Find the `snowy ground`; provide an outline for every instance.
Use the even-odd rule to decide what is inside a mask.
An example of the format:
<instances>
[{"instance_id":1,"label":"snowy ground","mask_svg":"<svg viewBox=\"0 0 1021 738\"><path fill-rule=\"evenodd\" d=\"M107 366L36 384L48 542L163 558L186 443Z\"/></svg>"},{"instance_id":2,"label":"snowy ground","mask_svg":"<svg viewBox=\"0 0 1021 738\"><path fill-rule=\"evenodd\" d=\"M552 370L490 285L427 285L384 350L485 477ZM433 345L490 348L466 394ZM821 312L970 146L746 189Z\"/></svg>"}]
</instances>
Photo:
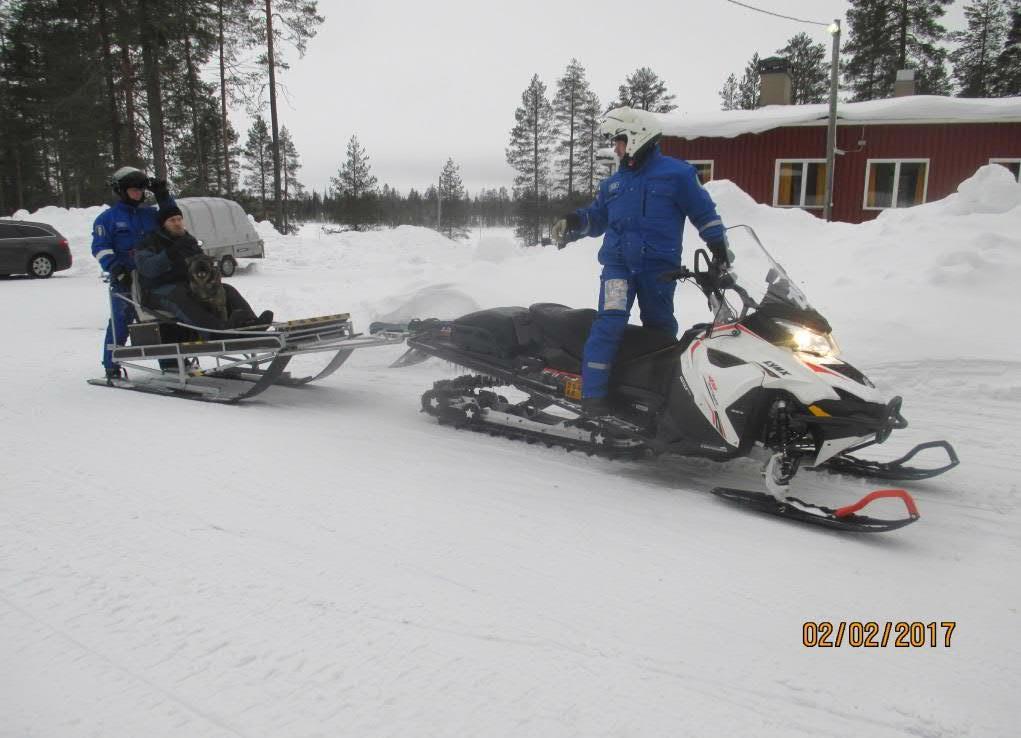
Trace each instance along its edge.
<instances>
[{"instance_id":1,"label":"snowy ground","mask_svg":"<svg viewBox=\"0 0 1021 738\"><path fill-rule=\"evenodd\" d=\"M0 662L0 736L266 736L1005 736L1017 734L1021 587L1018 471L1021 344L1010 332L1021 316L1021 190L987 169L950 199L857 226L821 223L805 212L764 209L724 181L710 186L727 223L750 222L833 324L846 356L892 392L903 394L910 427L880 450L889 457L919 441L946 437L958 447L963 466L939 479L911 485L924 519L903 531L868 538L834 534L737 511L706 493L716 482L755 485L755 466L668 459L639 463L610 462L440 427L416 410L421 392L456 369L435 361L402 370L386 369L401 347L361 351L322 386L271 390L247 406L223 407L87 386L97 371L106 298L86 245L94 211L45 210L30 216L56 224L71 240L77 264L47 281L0 279L0 310L8 317L0 408ZM268 258L233 280L259 310L270 307L284 318L350 310L359 327L374 319L459 314L478 307L548 301L590 305L596 288L595 242L525 252L496 237L457 245L423 229L330 236L311 226L296 238L268 237ZM800 643L804 620L957 621L950 648L808 649ZM860 482L804 475L803 493L853 498L871 488ZM703 316L697 299L681 299L682 323Z\"/></svg>"}]
</instances>

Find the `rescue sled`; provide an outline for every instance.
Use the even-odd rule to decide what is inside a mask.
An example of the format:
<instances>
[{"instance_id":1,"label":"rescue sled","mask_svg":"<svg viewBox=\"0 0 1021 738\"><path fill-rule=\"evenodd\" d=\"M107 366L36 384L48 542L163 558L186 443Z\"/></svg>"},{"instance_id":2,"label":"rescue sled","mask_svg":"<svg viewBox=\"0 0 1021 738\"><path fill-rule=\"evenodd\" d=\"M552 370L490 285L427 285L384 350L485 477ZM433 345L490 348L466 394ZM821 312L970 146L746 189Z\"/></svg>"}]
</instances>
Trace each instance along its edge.
<instances>
[{"instance_id":1,"label":"rescue sled","mask_svg":"<svg viewBox=\"0 0 1021 738\"><path fill-rule=\"evenodd\" d=\"M110 346L113 360L121 365L125 377L88 379L89 384L227 404L253 398L273 385L297 387L326 378L340 368L355 350L401 343L405 337L401 332L385 331L369 336L355 332L349 314L343 313L240 329L214 331L178 321L170 313L143 306L136 288L130 297L114 293L111 299L118 298L133 304L139 320L129 326L130 346ZM330 358L318 372L299 376L293 375L286 369L293 358L309 354L325 354Z\"/></svg>"}]
</instances>

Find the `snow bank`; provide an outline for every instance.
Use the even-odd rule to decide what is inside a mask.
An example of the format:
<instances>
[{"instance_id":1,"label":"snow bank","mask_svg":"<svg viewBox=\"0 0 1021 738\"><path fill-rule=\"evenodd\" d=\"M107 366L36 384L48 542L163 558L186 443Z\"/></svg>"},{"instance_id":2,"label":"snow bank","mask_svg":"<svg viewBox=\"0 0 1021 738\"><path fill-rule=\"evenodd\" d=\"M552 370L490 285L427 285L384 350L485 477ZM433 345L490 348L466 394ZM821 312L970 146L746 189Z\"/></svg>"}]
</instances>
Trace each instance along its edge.
<instances>
[{"instance_id":1,"label":"snow bank","mask_svg":"<svg viewBox=\"0 0 1021 738\"><path fill-rule=\"evenodd\" d=\"M499 262L521 255L520 248L510 238L494 236L486 236L479 240L476 247L474 256L476 260Z\"/></svg>"},{"instance_id":2,"label":"snow bank","mask_svg":"<svg viewBox=\"0 0 1021 738\"><path fill-rule=\"evenodd\" d=\"M973 176L960 184L956 192L941 200L907 209L899 210L888 210L881 213L879 219L889 220L898 218L917 219L943 215L956 216L978 214L1004 214L1021 205L1021 184L1007 168L998 164L988 164L979 168Z\"/></svg>"}]
</instances>

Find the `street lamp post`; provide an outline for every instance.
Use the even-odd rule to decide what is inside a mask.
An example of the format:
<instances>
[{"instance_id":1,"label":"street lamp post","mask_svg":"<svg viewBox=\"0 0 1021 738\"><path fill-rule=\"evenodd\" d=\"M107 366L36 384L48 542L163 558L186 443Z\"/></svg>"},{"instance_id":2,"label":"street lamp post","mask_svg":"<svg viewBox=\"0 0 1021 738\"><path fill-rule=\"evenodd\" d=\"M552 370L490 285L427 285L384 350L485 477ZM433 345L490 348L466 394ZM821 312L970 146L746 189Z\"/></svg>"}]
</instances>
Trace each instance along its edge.
<instances>
[{"instance_id":1,"label":"street lamp post","mask_svg":"<svg viewBox=\"0 0 1021 738\"><path fill-rule=\"evenodd\" d=\"M831 68L830 93L830 104L827 137L826 178L827 176L824 209L824 217L827 222L832 220L832 211L834 191L834 174L835 166L837 105L839 53L841 26L840 20L836 19L827 29L833 38Z\"/></svg>"}]
</instances>

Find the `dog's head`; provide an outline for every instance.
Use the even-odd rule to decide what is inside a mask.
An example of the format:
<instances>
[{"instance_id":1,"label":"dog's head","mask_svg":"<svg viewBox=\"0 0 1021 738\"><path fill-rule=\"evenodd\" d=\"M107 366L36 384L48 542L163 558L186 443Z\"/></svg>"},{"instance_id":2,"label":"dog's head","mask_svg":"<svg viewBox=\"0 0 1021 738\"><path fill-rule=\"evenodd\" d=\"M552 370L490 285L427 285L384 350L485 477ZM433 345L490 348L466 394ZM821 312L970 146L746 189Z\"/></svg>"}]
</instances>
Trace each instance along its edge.
<instances>
[{"instance_id":1,"label":"dog's head","mask_svg":"<svg viewBox=\"0 0 1021 738\"><path fill-rule=\"evenodd\" d=\"M191 257L188 261L188 279L192 290L198 294L212 292L221 282L221 276L215 261L210 256L204 254Z\"/></svg>"}]
</instances>

